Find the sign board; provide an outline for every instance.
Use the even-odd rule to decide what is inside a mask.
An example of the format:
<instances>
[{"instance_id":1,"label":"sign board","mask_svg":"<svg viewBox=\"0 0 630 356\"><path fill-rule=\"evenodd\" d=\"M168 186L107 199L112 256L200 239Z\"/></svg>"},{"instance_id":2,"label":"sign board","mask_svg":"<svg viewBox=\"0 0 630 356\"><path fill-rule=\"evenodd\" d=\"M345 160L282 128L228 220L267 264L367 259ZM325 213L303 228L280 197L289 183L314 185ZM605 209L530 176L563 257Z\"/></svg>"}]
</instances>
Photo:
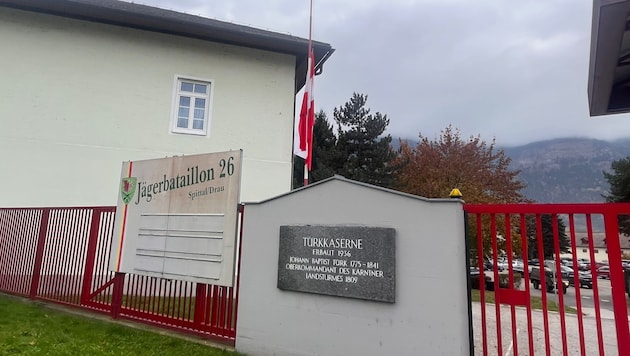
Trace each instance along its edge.
<instances>
[{"instance_id":1,"label":"sign board","mask_svg":"<svg viewBox=\"0 0 630 356\"><path fill-rule=\"evenodd\" d=\"M280 226L278 278L278 288L282 289L387 302L395 303L395 232L394 228L354 226L305 225L307 226Z\"/></svg>"},{"instance_id":2,"label":"sign board","mask_svg":"<svg viewBox=\"0 0 630 356\"><path fill-rule=\"evenodd\" d=\"M165 278L228 286L233 284L242 155L242 150L147 160L123 162L115 221L115 229L111 247L109 269L115 272L125 272Z\"/></svg>"}]
</instances>

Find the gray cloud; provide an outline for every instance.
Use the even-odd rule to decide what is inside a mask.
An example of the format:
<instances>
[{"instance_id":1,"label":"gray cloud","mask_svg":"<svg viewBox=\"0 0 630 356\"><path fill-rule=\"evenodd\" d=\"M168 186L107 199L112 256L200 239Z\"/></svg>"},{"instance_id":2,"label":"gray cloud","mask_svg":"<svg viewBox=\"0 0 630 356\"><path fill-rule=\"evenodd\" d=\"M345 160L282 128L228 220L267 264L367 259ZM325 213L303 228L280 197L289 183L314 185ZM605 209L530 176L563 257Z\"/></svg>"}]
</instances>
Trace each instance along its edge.
<instances>
[{"instance_id":1,"label":"gray cloud","mask_svg":"<svg viewBox=\"0 0 630 356\"><path fill-rule=\"evenodd\" d=\"M368 94L370 108L388 115L390 119L389 133L394 137L415 138L420 133L433 138L450 123L467 135L481 134L486 141L495 137L500 145L514 145L556 137L581 136L608 139L630 136L630 119L627 114L589 119L586 92L589 54L592 4L588 1L552 0L508 1L502 0L386 1L371 0L357 1L315 0L313 38L331 44L337 51L326 64L323 75L316 78L316 107L323 109L331 118L333 109L345 103L354 92ZM304 37L308 37L308 1L283 0L261 1L144 0L147 4L239 23Z\"/></svg>"}]
</instances>

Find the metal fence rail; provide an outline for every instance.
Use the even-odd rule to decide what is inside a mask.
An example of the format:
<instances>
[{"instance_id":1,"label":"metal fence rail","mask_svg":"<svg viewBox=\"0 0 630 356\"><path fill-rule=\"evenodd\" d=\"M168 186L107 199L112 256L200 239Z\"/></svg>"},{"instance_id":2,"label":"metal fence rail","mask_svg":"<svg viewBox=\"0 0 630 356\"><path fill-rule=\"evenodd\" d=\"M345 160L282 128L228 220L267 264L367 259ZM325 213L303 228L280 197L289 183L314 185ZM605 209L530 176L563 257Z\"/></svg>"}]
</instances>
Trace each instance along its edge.
<instances>
[{"instance_id":1,"label":"metal fence rail","mask_svg":"<svg viewBox=\"0 0 630 356\"><path fill-rule=\"evenodd\" d=\"M30 295L32 289L32 272L35 268L36 259L37 243L39 237L42 224L46 225L41 209L0 209L0 290L19 295L26 296Z\"/></svg>"},{"instance_id":2,"label":"metal fence rail","mask_svg":"<svg viewBox=\"0 0 630 356\"><path fill-rule=\"evenodd\" d=\"M132 274L113 273L107 268L114 223L115 207L74 207L70 208L0 208L0 291L109 314L114 318L124 318L207 337L233 345L236 332L236 308L238 288L208 285L190 282L169 280Z\"/></svg>"},{"instance_id":3,"label":"metal fence rail","mask_svg":"<svg viewBox=\"0 0 630 356\"><path fill-rule=\"evenodd\" d=\"M486 263L491 261L493 268L487 273L493 284L479 283L479 310L472 311L479 314L478 322L474 326L477 344L475 349L484 355L554 354L571 355L630 355L630 339L624 270L622 266L618 216L630 214L630 204L552 204L478 205L467 204L463 207L467 215L467 233L470 239L472 267L483 271ZM561 271L559 220L565 224L570 254L576 256L576 231L584 230L590 251L590 275L592 279L592 291L588 292L593 304L588 312L584 306L579 274L576 257L572 260L574 289L565 295L562 290L563 278ZM594 252L594 222L602 222L601 227L605 232L610 270L610 283L612 302L612 311L603 309L601 295L603 291L598 280ZM540 295L542 306L539 311L532 308L532 296L536 293L530 287L534 273L528 262L529 257L537 258L541 265L537 270L541 278L532 283L534 287L541 286ZM507 258L507 272L499 272L499 255ZM523 267L517 270L513 261L518 258L523 260ZM548 312L551 302L558 304L558 312ZM516 286L517 273L523 276L523 284ZM613 316L605 320L601 315L606 311ZM546 264L550 269L549 275L544 273ZM494 305L487 302L493 295ZM551 256L544 251L553 251ZM538 253L532 255L532 249ZM493 292L485 291L489 287Z\"/></svg>"},{"instance_id":4,"label":"metal fence rail","mask_svg":"<svg viewBox=\"0 0 630 356\"><path fill-rule=\"evenodd\" d=\"M477 351L485 355L553 354L574 355L609 354L630 355L630 336L624 274L619 253L609 253L611 310L602 307L603 281L598 281L594 261L594 226L599 223L606 233L608 251L620 251L618 216L630 213L630 204L568 204L476 205L466 204L467 232L471 242L471 258L473 265L484 271L484 261L491 260L496 269L486 272L491 276L493 295L486 290L486 283L480 283L479 302L474 312L480 315L474 327ZM74 208L28 208L0 209L0 291L108 314L115 318L124 318L211 338L233 345L235 341L238 293L238 277L234 288L163 279L132 274L112 273L107 267L114 222L115 207L78 207ZM551 257L556 270L560 269L560 250L558 220L566 224L570 250L576 257L576 231L583 229L590 249L592 291L581 291L578 278L574 275L574 290L567 294L548 292L545 287L538 292L532 289L528 257L535 257L542 261ZM516 273L513 263L515 258L523 259L523 284L515 288ZM592 293L592 313L587 313L583 303L582 293ZM496 267L501 254L507 257L507 272L501 274ZM531 296L540 292L541 310L533 309ZM544 256L545 244L552 244L553 256ZM552 301L559 305L558 313L547 312ZM547 277L542 272L540 283L545 286ZM530 256L533 245L537 251L537 256ZM575 309L575 314L564 310L569 306ZM557 283L562 283L562 275L557 275ZM501 278L507 279L506 285L500 285ZM607 319L602 316L606 313L613 316ZM495 304L488 301L494 295Z\"/></svg>"}]
</instances>

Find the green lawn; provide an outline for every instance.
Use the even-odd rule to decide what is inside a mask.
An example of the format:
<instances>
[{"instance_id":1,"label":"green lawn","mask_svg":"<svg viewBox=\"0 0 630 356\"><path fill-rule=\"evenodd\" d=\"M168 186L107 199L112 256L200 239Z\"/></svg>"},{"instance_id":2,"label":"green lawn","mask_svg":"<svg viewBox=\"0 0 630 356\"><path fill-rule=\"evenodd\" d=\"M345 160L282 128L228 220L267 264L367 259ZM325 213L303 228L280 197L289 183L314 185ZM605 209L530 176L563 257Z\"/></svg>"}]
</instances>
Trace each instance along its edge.
<instances>
[{"instance_id":1,"label":"green lawn","mask_svg":"<svg viewBox=\"0 0 630 356\"><path fill-rule=\"evenodd\" d=\"M195 354L206 355L236 355L236 353L215 348L180 338L163 335L118 324L79 316L58 311L38 304L12 297L0 295L0 355L28 355L35 354L58 355L191 355Z\"/></svg>"},{"instance_id":2,"label":"green lawn","mask_svg":"<svg viewBox=\"0 0 630 356\"><path fill-rule=\"evenodd\" d=\"M542 301L542 297L532 296L530 301L532 309L536 309L543 310ZM485 302L494 304L495 300L494 292L490 291L485 291ZM547 300L547 311L559 311L559 306L555 302L551 300ZM480 290L473 289L471 294L471 298L473 302L480 302ZM577 310L571 307L565 306L565 312L571 314L577 314Z\"/></svg>"}]
</instances>

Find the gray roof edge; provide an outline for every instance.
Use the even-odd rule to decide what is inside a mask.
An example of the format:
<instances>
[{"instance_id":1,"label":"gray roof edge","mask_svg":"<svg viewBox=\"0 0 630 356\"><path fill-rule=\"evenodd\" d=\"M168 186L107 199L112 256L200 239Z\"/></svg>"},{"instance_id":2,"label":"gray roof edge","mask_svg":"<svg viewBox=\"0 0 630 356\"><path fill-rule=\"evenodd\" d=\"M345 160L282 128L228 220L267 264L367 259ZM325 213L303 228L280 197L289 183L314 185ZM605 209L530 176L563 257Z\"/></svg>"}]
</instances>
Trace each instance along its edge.
<instances>
[{"instance_id":1,"label":"gray roof edge","mask_svg":"<svg viewBox=\"0 0 630 356\"><path fill-rule=\"evenodd\" d=\"M296 62L304 61L307 56L308 40L300 37L203 17L145 5L115 0L0 0L0 7L5 7L77 19L87 21L108 24L205 40L293 55L297 57ZM334 50L330 44L313 40L313 46L317 64L321 67Z\"/></svg>"},{"instance_id":2,"label":"gray roof edge","mask_svg":"<svg viewBox=\"0 0 630 356\"><path fill-rule=\"evenodd\" d=\"M459 203L463 204L465 202L461 199L443 198L428 198L415 195L377 186L370 184L357 181L346 178L340 175L335 175L331 177L296 189L258 202L243 202L244 205L250 205L261 204L287 196L308 189L336 180L365 187L371 189L377 190L405 197L426 202L438 202Z\"/></svg>"},{"instance_id":3,"label":"gray roof edge","mask_svg":"<svg viewBox=\"0 0 630 356\"><path fill-rule=\"evenodd\" d=\"M630 0L594 0L593 5L589 54L589 61L587 87L587 93L590 117L626 112L628 109L610 110L610 100L613 90L619 53L630 5Z\"/></svg>"}]
</instances>

